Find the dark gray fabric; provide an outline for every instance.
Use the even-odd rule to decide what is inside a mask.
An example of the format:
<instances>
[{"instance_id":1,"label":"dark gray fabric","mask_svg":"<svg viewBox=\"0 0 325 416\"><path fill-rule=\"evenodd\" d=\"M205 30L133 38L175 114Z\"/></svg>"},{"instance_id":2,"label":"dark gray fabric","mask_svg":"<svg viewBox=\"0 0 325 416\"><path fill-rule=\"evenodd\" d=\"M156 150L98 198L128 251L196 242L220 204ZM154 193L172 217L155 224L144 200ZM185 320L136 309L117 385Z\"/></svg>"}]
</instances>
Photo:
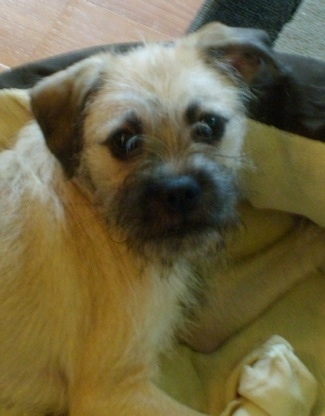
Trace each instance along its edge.
<instances>
[{"instance_id":1,"label":"dark gray fabric","mask_svg":"<svg viewBox=\"0 0 325 416\"><path fill-rule=\"evenodd\" d=\"M292 16L301 2L301 0L206 0L197 16L193 21L188 30L190 32L196 31L203 25L209 22L215 21L219 21L230 26L245 27L254 27L267 31L272 41L274 41L285 23L289 21Z\"/></svg>"},{"instance_id":2,"label":"dark gray fabric","mask_svg":"<svg viewBox=\"0 0 325 416\"><path fill-rule=\"evenodd\" d=\"M269 74L259 77L253 84L251 88L256 98L251 100L249 107L249 116L256 120L276 127L280 129L299 134L314 139L325 141L325 61L317 60L312 58L295 55L280 53L276 53L275 56L279 66L282 68L282 75L276 76Z\"/></svg>"}]
</instances>

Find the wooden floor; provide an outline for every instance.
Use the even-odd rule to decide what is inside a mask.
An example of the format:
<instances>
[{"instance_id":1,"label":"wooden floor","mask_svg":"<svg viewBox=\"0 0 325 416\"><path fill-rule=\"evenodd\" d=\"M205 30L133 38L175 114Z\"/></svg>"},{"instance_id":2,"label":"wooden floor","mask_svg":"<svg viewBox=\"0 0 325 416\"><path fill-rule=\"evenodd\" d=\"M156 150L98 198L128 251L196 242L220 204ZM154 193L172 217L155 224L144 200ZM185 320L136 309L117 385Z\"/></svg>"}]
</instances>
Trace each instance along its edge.
<instances>
[{"instance_id":1,"label":"wooden floor","mask_svg":"<svg viewBox=\"0 0 325 416\"><path fill-rule=\"evenodd\" d=\"M183 34L203 3L203 0L0 0L0 67L10 67L63 52L104 43L145 40L166 40Z\"/></svg>"}]
</instances>

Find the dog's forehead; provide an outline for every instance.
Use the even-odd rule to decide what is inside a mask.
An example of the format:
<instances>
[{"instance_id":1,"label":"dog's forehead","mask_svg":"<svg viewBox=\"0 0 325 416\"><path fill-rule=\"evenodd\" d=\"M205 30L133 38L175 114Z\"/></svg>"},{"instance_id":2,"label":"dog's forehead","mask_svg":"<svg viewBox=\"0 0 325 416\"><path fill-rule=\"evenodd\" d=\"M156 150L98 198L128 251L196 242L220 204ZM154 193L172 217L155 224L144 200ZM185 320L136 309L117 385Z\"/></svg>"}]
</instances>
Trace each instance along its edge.
<instances>
[{"instance_id":1,"label":"dog's forehead","mask_svg":"<svg viewBox=\"0 0 325 416\"><path fill-rule=\"evenodd\" d=\"M156 46L140 48L124 56L116 56L114 65L102 74L101 87L94 102L93 111L104 114L112 119L123 118L127 112L134 111L141 117L148 118L154 117L156 122L159 117L163 119L175 117L183 117L189 106L196 102L227 116L234 111L238 104L238 90L227 78L223 73L217 71L204 62L196 48L190 47Z\"/></svg>"}]
</instances>

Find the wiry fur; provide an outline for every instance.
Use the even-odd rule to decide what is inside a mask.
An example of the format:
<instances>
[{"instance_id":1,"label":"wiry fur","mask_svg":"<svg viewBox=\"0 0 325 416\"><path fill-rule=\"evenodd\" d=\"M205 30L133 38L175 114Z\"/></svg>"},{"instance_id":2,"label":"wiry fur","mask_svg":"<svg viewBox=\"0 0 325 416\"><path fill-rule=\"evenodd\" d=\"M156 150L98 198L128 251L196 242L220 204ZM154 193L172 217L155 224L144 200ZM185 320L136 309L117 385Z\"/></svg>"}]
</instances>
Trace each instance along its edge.
<instances>
[{"instance_id":1,"label":"wiry fur","mask_svg":"<svg viewBox=\"0 0 325 416\"><path fill-rule=\"evenodd\" d=\"M80 63L40 83L31 93L31 105L40 127L34 122L24 129L12 148L1 153L0 174L0 277L0 403L9 407L54 414L68 413L72 416L198 416L196 412L176 402L155 387L152 381L157 371L157 356L172 345L175 331L184 329L184 309L196 303L193 294L199 285L195 264L205 256L204 264L216 258L223 239L223 229L234 223L237 196L236 175L241 163L241 145L245 127L245 121L241 90L232 77L205 57L211 45L224 48L222 58L231 66L235 39L240 46L234 66L239 72L238 60L244 44L242 35L221 25L215 25L170 46L147 45L124 56L100 55ZM192 180L199 189L199 200L195 208L186 213L163 211L157 202L156 189L165 186L164 180ZM228 120L221 138L210 143L195 138L195 124L201 120L187 120L188 108L196 102L201 111L217 114ZM125 159L116 157L109 138L121 128L141 129L141 149ZM248 76L259 69L255 60ZM231 57L224 51L230 41Z\"/></svg>"}]
</instances>

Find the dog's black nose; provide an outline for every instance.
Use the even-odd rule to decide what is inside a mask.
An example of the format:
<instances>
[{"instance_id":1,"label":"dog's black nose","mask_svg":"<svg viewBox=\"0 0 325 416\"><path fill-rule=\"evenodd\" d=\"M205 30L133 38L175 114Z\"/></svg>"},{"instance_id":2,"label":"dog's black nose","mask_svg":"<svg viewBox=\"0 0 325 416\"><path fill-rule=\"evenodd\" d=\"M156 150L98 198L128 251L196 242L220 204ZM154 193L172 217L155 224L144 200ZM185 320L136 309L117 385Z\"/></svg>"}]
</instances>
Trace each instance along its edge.
<instances>
[{"instance_id":1,"label":"dog's black nose","mask_svg":"<svg viewBox=\"0 0 325 416\"><path fill-rule=\"evenodd\" d=\"M174 212L183 213L187 212L196 207L200 199L201 193L202 192L201 187L197 180L193 177L188 175L182 175L173 177L162 179L157 183L155 185L153 193L157 203L158 201L166 210Z\"/></svg>"}]
</instances>

